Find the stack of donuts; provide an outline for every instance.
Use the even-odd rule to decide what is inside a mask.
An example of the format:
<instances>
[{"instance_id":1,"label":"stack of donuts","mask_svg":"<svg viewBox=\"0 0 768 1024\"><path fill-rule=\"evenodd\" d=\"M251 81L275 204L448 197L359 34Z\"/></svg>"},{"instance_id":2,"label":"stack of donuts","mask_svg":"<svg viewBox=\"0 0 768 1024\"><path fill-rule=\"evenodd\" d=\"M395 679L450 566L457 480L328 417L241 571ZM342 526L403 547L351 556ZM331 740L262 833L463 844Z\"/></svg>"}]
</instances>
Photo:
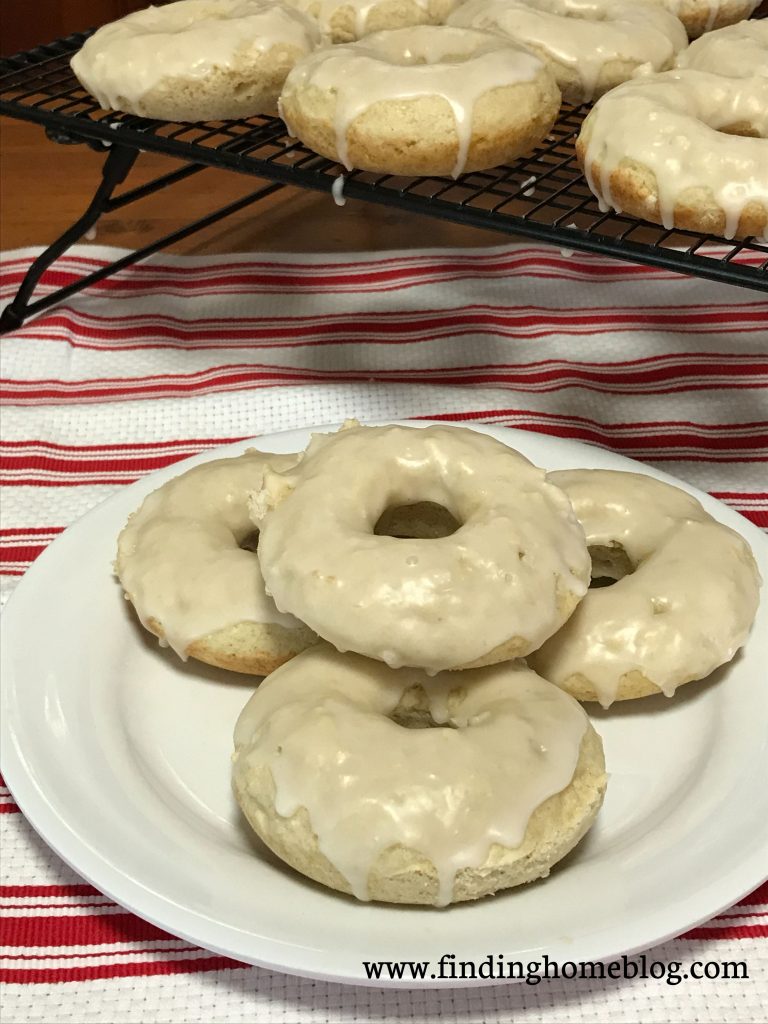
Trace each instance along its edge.
<instances>
[{"instance_id":1,"label":"stack of donuts","mask_svg":"<svg viewBox=\"0 0 768 1024\"><path fill-rule=\"evenodd\" d=\"M281 457L254 452L198 465L148 496L120 534L116 568L123 590L144 625L177 653L231 670L265 676L236 723L233 780L241 811L261 838L289 866L328 887L367 900L440 906L477 898L545 876L586 834L599 812L606 784L602 743L580 702L610 703L675 690L728 662L745 642L758 605L760 579L749 547L739 535L713 520L691 496L673 486L633 473L586 470L546 473L497 439L463 427L364 427L351 421L335 434L315 434L305 452Z\"/></svg>"}]
</instances>

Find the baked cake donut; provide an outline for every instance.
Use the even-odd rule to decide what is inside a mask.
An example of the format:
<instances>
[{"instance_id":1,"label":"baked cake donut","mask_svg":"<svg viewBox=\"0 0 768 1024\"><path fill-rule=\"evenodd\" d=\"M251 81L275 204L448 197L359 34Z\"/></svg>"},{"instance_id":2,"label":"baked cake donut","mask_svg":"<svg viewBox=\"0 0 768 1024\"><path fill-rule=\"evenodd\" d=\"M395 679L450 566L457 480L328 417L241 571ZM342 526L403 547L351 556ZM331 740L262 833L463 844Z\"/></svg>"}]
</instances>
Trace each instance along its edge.
<instances>
[{"instance_id":1,"label":"baked cake donut","mask_svg":"<svg viewBox=\"0 0 768 1024\"><path fill-rule=\"evenodd\" d=\"M458 8L446 21L450 25L492 31L527 47L550 64L565 101L578 104L590 101L630 78L640 66L657 71L672 67L676 53L687 45L687 35L680 21L666 10L631 0L470 0Z\"/></svg>"},{"instance_id":2,"label":"baked cake donut","mask_svg":"<svg viewBox=\"0 0 768 1024\"><path fill-rule=\"evenodd\" d=\"M266 678L243 710L236 725L233 779L237 799L248 821L267 846L299 872L331 888L367 900L443 906L480 897L542 877L579 842L597 817L606 786L602 742L578 703L518 663L431 678L416 670L393 670L363 657L340 654L320 644Z\"/></svg>"},{"instance_id":3,"label":"baked cake donut","mask_svg":"<svg viewBox=\"0 0 768 1024\"><path fill-rule=\"evenodd\" d=\"M331 435L314 435L298 467L282 472L268 471L250 506L255 523L260 529L259 557L266 586L279 608L295 615L341 651L351 650L386 662L390 667L415 666L430 672L475 667L521 656L541 645L567 619L588 588L590 562L582 530L565 495L523 456L488 435L460 427L352 427ZM433 539L405 539L376 535L376 526L386 509L430 501L447 508L460 526L454 534Z\"/></svg>"},{"instance_id":4,"label":"baked cake donut","mask_svg":"<svg viewBox=\"0 0 768 1024\"><path fill-rule=\"evenodd\" d=\"M321 49L299 62L287 77L279 108L291 134L315 151L350 168L396 174L453 175L493 167L518 157L547 135L559 111L560 95L549 68L532 54L488 33L437 26L421 26L371 34L359 42Z\"/></svg>"},{"instance_id":5,"label":"baked cake donut","mask_svg":"<svg viewBox=\"0 0 768 1024\"><path fill-rule=\"evenodd\" d=\"M694 39L712 30L731 25L750 17L763 0L649 0L662 5L682 21L690 38Z\"/></svg>"},{"instance_id":6,"label":"baked cake donut","mask_svg":"<svg viewBox=\"0 0 768 1024\"><path fill-rule=\"evenodd\" d=\"M173 3L141 10L100 28L73 58L70 66L81 83L104 108L169 121L203 121L277 113L277 100L289 69L323 41L315 20L290 6L270 0L179 0Z\"/></svg>"},{"instance_id":7,"label":"baked cake donut","mask_svg":"<svg viewBox=\"0 0 768 1024\"><path fill-rule=\"evenodd\" d=\"M677 57L678 68L690 68L730 77L740 78L763 75L768 77L768 20L751 20L730 26L707 34L694 42Z\"/></svg>"},{"instance_id":8,"label":"baked cake donut","mask_svg":"<svg viewBox=\"0 0 768 1024\"><path fill-rule=\"evenodd\" d=\"M729 238L768 236L768 77L730 78L693 69L681 69L628 82L602 97L585 119L575 147L589 185L604 210L613 209L655 223Z\"/></svg>"},{"instance_id":9,"label":"baked cake donut","mask_svg":"<svg viewBox=\"0 0 768 1024\"><path fill-rule=\"evenodd\" d=\"M424 24L441 24L461 0L288 0L292 5L314 17L318 22L323 33L334 43L350 42L374 32Z\"/></svg>"},{"instance_id":10,"label":"baked cake donut","mask_svg":"<svg viewBox=\"0 0 768 1024\"><path fill-rule=\"evenodd\" d=\"M661 692L671 697L680 685L703 678L730 660L745 642L758 607L760 578L750 547L737 533L708 516L697 500L680 489L642 474L597 470L570 470L550 473L549 479L568 494L586 533L593 560L593 576L618 579L612 586L591 589L564 627L527 660L538 673L582 701L599 701L602 705Z\"/></svg>"},{"instance_id":11,"label":"baked cake donut","mask_svg":"<svg viewBox=\"0 0 768 1024\"><path fill-rule=\"evenodd\" d=\"M265 592L258 560L253 548L256 537L247 506L249 491L259 483L267 464L284 469L296 464L297 456L264 455L252 449L240 457L210 461L190 469L150 494L120 533L115 569L126 595L144 626L185 660L189 657L226 669L258 675L266 674L316 641L314 634L292 616L280 613Z\"/></svg>"}]
</instances>

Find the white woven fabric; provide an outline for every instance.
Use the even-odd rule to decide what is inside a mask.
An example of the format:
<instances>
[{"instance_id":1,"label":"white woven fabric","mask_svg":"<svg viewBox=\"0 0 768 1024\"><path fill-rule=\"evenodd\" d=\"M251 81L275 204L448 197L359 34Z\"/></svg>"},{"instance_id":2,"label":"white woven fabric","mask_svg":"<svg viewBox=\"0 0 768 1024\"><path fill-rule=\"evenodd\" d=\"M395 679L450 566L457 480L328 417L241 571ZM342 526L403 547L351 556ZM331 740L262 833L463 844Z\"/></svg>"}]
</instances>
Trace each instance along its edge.
<instances>
[{"instance_id":1,"label":"white woven fabric","mask_svg":"<svg viewBox=\"0 0 768 1024\"><path fill-rule=\"evenodd\" d=\"M230 439L355 417L366 420L424 417L469 418L579 438L659 466L721 497L762 526L768 526L768 297L593 257L571 257L540 247L506 246L485 250L390 253L375 256L155 258L71 299L0 342L5 409L2 421L2 595L7 598L28 562L71 521L146 471ZM749 979L734 981L559 981L442 992L364 989L307 981L223 962L170 937L135 938L121 910L88 889L31 831L8 794L0 791L2 859L4 1022L251 1022L766 1021L768 985L768 887L697 932L653 951L656 960L748 961ZM119 254L113 250L81 246L56 265L56 285ZM9 300L33 251L7 253L0 282L0 302ZM92 940L84 922L110 919L117 930L107 939Z\"/></svg>"}]
</instances>

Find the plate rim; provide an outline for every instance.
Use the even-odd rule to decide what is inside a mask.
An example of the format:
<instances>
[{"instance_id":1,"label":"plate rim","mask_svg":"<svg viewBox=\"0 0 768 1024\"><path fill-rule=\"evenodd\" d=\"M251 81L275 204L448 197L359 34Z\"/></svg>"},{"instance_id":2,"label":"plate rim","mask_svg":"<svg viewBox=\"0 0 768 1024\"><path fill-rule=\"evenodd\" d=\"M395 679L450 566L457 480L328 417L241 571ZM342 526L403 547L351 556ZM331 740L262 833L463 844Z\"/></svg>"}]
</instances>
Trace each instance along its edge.
<instances>
[{"instance_id":1,"label":"plate rim","mask_svg":"<svg viewBox=\"0 0 768 1024\"><path fill-rule=\"evenodd\" d=\"M71 541L71 532L112 505L135 495L142 495L197 464L234 455L250 447L273 444L273 439L335 431L341 424L333 423L276 431L211 448L146 474L115 492L74 520L37 558L15 587L0 618L2 634L0 684L2 711L0 718L0 769L16 804L39 837L68 867L120 906L161 929L196 946L245 964L309 979L376 988L431 989L476 988L513 982L519 979L371 979L354 973L340 974L306 968L293 963L278 963L266 957L243 957L227 946L204 939L186 924L233 933L243 930L182 906L111 863L100 852L92 850L46 798L17 743L9 707L13 688L8 650L16 607L21 607L17 594L28 595L63 545ZM587 442L484 422L428 420L371 420L364 425L399 425L423 428L431 426L462 427L497 436L514 448L516 437L523 445L531 437L559 448L591 449L605 457L683 489L701 501L708 511L723 509L728 519L738 522L749 543L768 548L768 537L741 514L695 486L651 466ZM603 962L657 947L719 914L768 880L768 870L760 863L759 850L739 863L741 880L734 888L728 884L732 871L710 883L705 892L717 892L707 910L652 939L623 945L617 950L589 956L589 962ZM169 923L161 912L171 908L184 919L184 927Z\"/></svg>"}]
</instances>

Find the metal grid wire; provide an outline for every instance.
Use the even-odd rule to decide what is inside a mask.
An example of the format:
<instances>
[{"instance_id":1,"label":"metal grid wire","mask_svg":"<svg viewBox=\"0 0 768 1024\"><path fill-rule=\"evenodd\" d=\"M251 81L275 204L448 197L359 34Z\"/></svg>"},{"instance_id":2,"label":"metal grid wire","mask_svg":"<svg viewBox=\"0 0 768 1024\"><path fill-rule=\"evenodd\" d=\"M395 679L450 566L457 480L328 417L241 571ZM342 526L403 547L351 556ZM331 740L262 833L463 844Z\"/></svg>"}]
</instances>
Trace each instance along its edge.
<instances>
[{"instance_id":1,"label":"metal grid wire","mask_svg":"<svg viewBox=\"0 0 768 1024\"><path fill-rule=\"evenodd\" d=\"M525 158L490 171L468 173L456 180L436 177L401 177L357 171L345 172L337 163L317 155L287 135L282 120L261 116L235 121L183 124L150 120L131 115L103 111L80 86L69 68L69 60L88 36L84 32L0 61L0 113L42 124L52 139L62 142L87 142L98 150L118 142L125 147L165 153L191 164L227 168L282 184L329 191L338 175L344 173L344 195L510 234L528 236L572 250L584 250L768 291L768 244L751 240L735 242L681 230L666 230L627 216L600 210L575 160L574 143L587 108L565 107L546 141Z\"/></svg>"}]
</instances>

